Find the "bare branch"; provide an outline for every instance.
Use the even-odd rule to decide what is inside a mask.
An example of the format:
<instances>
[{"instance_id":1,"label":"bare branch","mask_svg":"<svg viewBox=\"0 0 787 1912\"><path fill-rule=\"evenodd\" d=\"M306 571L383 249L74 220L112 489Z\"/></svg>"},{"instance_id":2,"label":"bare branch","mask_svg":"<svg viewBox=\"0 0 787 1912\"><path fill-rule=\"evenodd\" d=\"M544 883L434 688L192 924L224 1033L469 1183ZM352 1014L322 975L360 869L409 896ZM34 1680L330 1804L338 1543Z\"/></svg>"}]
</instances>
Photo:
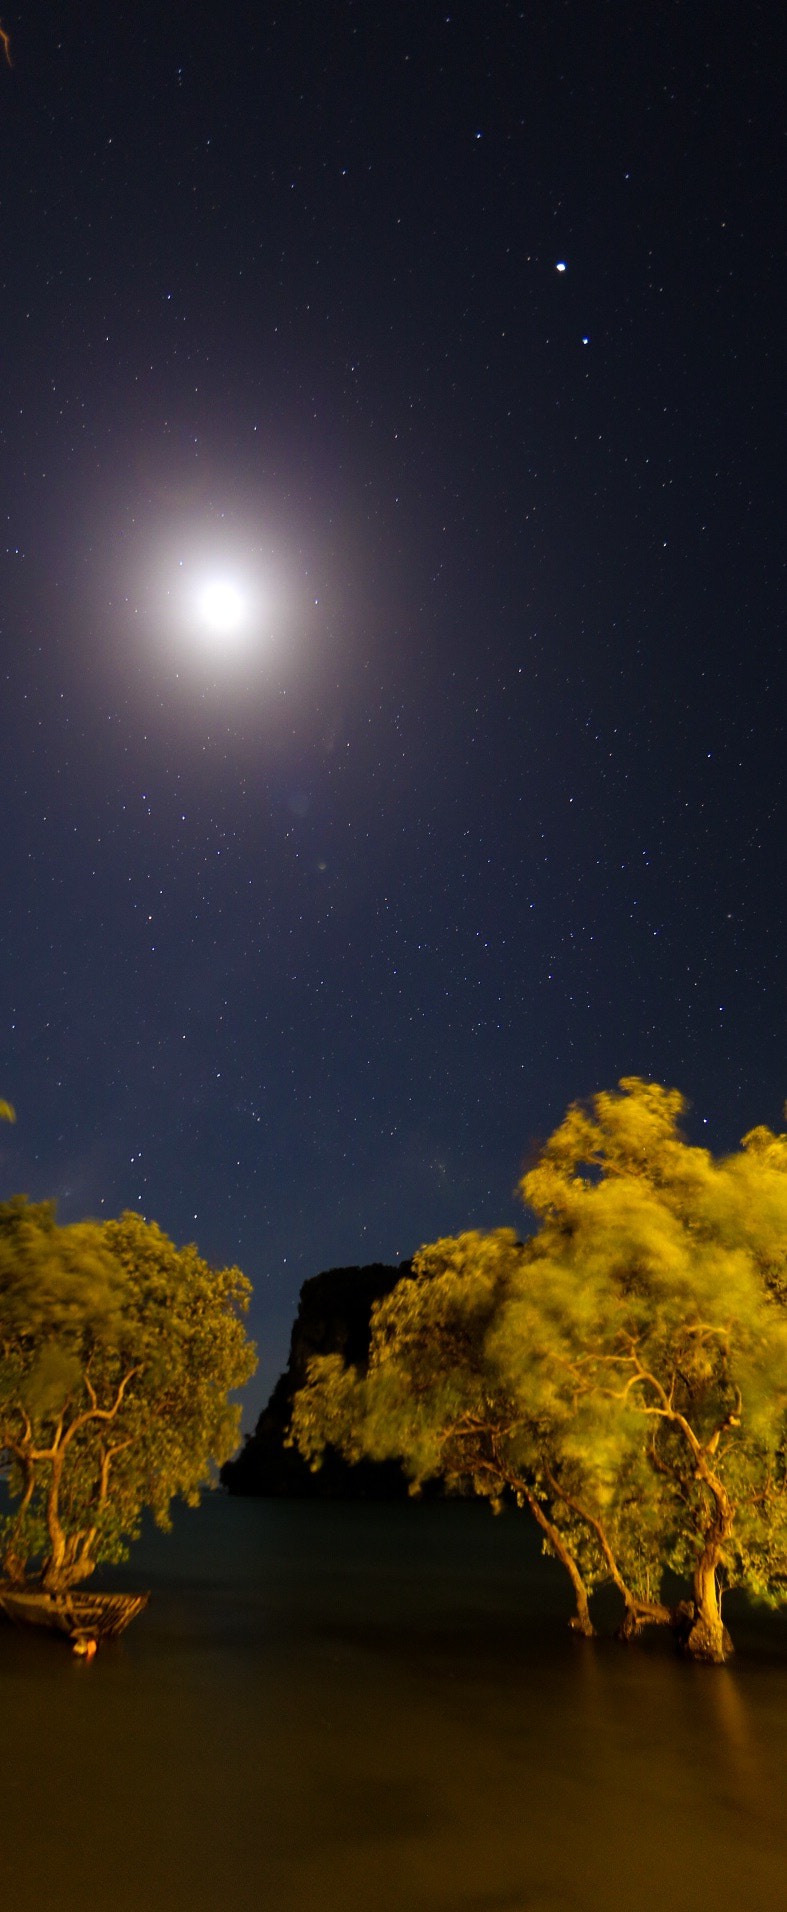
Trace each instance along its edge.
<instances>
[{"instance_id":1,"label":"bare branch","mask_svg":"<svg viewBox=\"0 0 787 1912\"><path fill-rule=\"evenodd\" d=\"M111 1408L103 1409L92 1407L74 1418L62 1440L61 1447L66 1448L80 1428L95 1420L109 1422L115 1418L122 1404L126 1389L130 1382L142 1369L141 1362L127 1372L119 1384L114 1402Z\"/></svg>"}]
</instances>

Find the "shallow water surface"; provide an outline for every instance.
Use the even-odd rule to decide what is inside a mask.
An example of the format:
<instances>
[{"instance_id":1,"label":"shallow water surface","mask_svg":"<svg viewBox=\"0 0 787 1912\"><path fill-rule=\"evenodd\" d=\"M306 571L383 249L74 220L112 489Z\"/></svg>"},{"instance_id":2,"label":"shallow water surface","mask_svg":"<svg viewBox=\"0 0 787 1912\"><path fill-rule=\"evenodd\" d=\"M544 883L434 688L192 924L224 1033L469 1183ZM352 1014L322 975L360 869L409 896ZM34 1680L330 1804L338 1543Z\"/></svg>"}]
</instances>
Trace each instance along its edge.
<instances>
[{"instance_id":1,"label":"shallow water surface","mask_svg":"<svg viewBox=\"0 0 787 1912\"><path fill-rule=\"evenodd\" d=\"M782 1912L787 1904L787 1623L740 1612L730 1615L740 1654L728 1669L684 1665L661 1638L634 1648L575 1640L565 1626L570 1607L559 1568L541 1558L538 1539L524 1517L466 1504L316 1505L209 1497L198 1512L180 1511L173 1537L148 1533L112 1583L152 1588L151 1606L123 1637L86 1666L57 1639L0 1625L3 1814L0 1901L18 1912L82 1912L85 1905L139 1912L497 1912Z\"/></svg>"}]
</instances>

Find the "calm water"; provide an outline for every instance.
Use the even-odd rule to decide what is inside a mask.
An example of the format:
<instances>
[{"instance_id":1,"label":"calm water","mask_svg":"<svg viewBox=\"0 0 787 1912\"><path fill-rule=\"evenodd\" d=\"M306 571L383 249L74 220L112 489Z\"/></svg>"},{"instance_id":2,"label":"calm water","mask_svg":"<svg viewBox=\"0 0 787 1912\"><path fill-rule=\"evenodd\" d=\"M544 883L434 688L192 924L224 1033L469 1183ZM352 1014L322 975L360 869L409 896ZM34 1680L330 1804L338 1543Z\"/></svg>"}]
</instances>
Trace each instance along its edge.
<instances>
[{"instance_id":1,"label":"calm water","mask_svg":"<svg viewBox=\"0 0 787 1912\"><path fill-rule=\"evenodd\" d=\"M543 1560L526 1520L469 1505L319 1506L215 1498L178 1520L174 1537L148 1536L117 1583L152 1587L152 1605L121 1640L85 1666L56 1640L0 1625L2 1833L0 1903L19 1912L186 1912L510 1912L783 1912L787 1905L787 1623L734 1616L740 1655L729 1670L687 1667L659 1640L644 1650L577 1642L564 1628L567 1606L559 1571Z\"/></svg>"}]
</instances>

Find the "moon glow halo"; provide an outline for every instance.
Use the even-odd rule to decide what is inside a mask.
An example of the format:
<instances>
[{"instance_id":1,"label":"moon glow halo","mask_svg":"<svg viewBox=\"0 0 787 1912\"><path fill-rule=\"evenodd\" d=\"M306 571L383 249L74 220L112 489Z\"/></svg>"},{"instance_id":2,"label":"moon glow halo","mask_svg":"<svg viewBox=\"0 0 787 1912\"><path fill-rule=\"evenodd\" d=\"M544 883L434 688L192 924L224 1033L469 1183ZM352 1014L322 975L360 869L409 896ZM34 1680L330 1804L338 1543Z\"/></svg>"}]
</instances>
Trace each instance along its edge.
<instances>
[{"instance_id":1,"label":"moon glow halo","mask_svg":"<svg viewBox=\"0 0 787 1912\"><path fill-rule=\"evenodd\" d=\"M197 595L197 611L201 627L206 634L216 639L229 639L238 635L246 623L248 612L247 602L237 585L229 579L215 576L203 584Z\"/></svg>"}]
</instances>

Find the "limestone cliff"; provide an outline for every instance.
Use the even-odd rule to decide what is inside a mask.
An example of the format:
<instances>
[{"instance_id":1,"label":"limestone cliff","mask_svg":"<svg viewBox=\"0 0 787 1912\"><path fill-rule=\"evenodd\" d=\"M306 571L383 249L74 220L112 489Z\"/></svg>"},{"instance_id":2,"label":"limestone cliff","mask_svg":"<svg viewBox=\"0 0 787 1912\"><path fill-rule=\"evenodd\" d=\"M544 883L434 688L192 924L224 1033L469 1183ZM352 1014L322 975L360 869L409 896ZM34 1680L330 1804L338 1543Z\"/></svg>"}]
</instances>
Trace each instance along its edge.
<instances>
[{"instance_id":1,"label":"limestone cliff","mask_svg":"<svg viewBox=\"0 0 787 1912\"><path fill-rule=\"evenodd\" d=\"M371 1308L411 1271L409 1261L396 1267L380 1264L328 1270L306 1281L301 1290L297 1316L292 1330L288 1363L240 1454L222 1468L222 1482L231 1494L325 1498L388 1498L406 1495L406 1484L397 1462L362 1462L351 1468L334 1449L327 1450L323 1467L314 1475L297 1452L284 1446L294 1394L305 1381L308 1361L317 1354L340 1353L346 1362L364 1371L368 1360Z\"/></svg>"}]
</instances>

